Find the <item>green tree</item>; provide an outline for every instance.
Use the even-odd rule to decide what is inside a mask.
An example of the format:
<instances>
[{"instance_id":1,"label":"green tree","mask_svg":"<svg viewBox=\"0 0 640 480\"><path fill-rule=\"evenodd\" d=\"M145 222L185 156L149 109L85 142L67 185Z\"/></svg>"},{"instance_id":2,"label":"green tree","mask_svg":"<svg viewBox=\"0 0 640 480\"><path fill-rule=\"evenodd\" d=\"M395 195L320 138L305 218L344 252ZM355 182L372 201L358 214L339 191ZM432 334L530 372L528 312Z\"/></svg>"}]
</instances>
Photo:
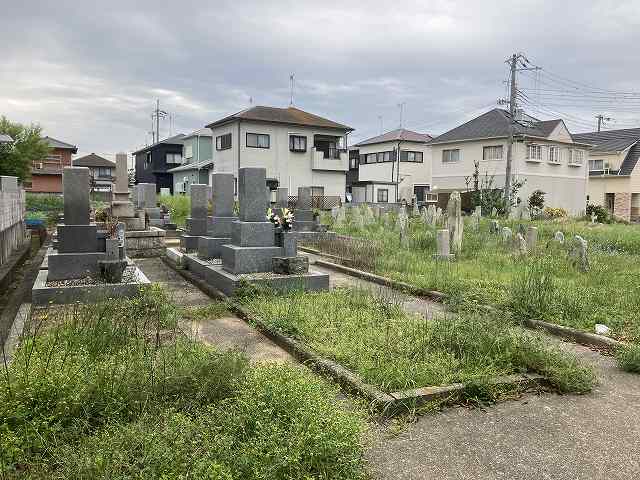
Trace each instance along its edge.
<instances>
[{"instance_id":1,"label":"green tree","mask_svg":"<svg viewBox=\"0 0 640 480\"><path fill-rule=\"evenodd\" d=\"M32 162L43 161L51 149L41 136L41 127L33 124L27 126L9 121L6 117L2 116L0 119L0 133L7 134L13 138L14 143L0 147L0 175L16 176L22 181L29 178Z\"/></svg>"}]
</instances>

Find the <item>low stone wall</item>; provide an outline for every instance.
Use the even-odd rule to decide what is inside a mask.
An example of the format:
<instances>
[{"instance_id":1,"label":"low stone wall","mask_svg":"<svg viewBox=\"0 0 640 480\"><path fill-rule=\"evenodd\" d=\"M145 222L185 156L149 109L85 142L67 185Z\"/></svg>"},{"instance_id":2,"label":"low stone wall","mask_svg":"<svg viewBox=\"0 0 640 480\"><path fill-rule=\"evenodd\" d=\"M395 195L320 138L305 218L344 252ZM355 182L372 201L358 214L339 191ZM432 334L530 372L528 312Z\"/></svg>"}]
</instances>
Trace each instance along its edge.
<instances>
[{"instance_id":1,"label":"low stone wall","mask_svg":"<svg viewBox=\"0 0 640 480\"><path fill-rule=\"evenodd\" d=\"M16 177L0 177L0 265L4 264L11 257L12 253L24 246L26 238L26 232L24 223L25 207L25 193L23 189L18 187Z\"/></svg>"},{"instance_id":2,"label":"low stone wall","mask_svg":"<svg viewBox=\"0 0 640 480\"><path fill-rule=\"evenodd\" d=\"M162 229L151 226L149 230L139 231L126 231L126 246L127 256L134 258L151 257L161 256L165 254L165 238L166 232Z\"/></svg>"}]
</instances>

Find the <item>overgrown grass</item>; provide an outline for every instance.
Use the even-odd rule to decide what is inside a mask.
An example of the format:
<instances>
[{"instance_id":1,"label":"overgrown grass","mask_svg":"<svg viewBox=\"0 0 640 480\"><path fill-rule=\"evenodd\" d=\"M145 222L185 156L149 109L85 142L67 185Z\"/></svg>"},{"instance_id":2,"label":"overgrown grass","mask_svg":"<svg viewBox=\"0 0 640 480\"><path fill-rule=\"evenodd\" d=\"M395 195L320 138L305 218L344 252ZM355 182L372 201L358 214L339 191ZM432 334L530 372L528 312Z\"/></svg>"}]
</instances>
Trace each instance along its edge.
<instances>
[{"instance_id":1,"label":"overgrown grass","mask_svg":"<svg viewBox=\"0 0 640 480\"><path fill-rule=\"evenodd\" d=\"M515 313L521 317L549 321L593 332L596 323L603 323L610 327L615 338L640 344L640 227L632 225L591 225L585 222L572 221L500 222L516 231L519 223L536 225L538 229L538 248L534 253L525 257L514 255L510 246L502 242L501 236L489 234L489 220L483 220L479 230L475 232L469 220L465 225L463 251L454 262L438 262L431 257L435 250L435 228L426 225L419 219L410 219L408 245L402 245L392 217L390 222L379 221L364 227L358 227L350 221L335 228L338 232L359 239L322 242L313 245L329 253L343 257L345 263L412 284L419 288L437 290L446 294L446 301L456 309L475 308L480 304L487 304ZM568 259L568 245L559 246L550 241L557 230L563 231L568 242L578 233L589 242L590 272L580 273Z\"/></svg>"},{"instance_id":2,"label":"overgrown grass","mask_svg":"<svg viewBox=\"0 0 640 480\"><path fill-rule=\"evenodd\" d=\"M594 380L593 372L589 368L581 366L575 358L548 344L539 334L526 330L503 317L466 313L448 317L439 316L430 320L407 315L396 300L353 289L335 289L327 292L309 293L293 293L286 295L260 295L242 298L246 306L272 328L299 339L324 356L329 357L355 371L367 382L388 391L461 382L487 386L490 377L527 372L538 372L548 377L551 383L564 392L585 392L590 390Z\"/></svg>"},{"instance_id":3,"label":"overgrown grass","mask_svg":"<svg viewBox=\"0 0 640 480\"><path fill-rule=\"evenodd\" d=\"M186 195L159 195L158 200L159 204L167 206L169 210L170 215L173 222L182 227L185 227L186 219L190 213L190 197Z\"/></svg>"},{"instance_id":4,"label":"overgrown grass","mask_svg":"<svg viewBox=\"0 0 640 480\"><path fill-rule=\"evenodd\" d=\"M617 350L615 354L621 368L626 371L634 373L640 373L640 345L628 345L621 348Z\"/></svg>"},{"instance_id":5,"label":"overgrown grass","mask_svg":"<svg viewBox=\"0 0 640 480\"><path fill-rule=\"evenodd\" d=\"M188 338L177 329L178 312L157 287L132 300L119 299L95 305L56 310L36 316L13 361L0 378L0 470L12 478L150 478L283 478L329 478L358 479L363 477L361 438L364 423L358 412L346 412L336 398L337 391L316 377L296 367L250 367L245 357L236 352L219 353Z\"/></svg>"},{"instance_id":6,"label":"overgrown grass","mask_svg":"<svg viewBox=\"0 0 640 480\"><path fill-rule=\"evenodd\" d=\"M181 312L184 319L197 320L215 319L224 317L230 315L230 313L225 302L215 301L206 305L200 306L191 306L182 308Z\"/></svg>"}]
</instances>

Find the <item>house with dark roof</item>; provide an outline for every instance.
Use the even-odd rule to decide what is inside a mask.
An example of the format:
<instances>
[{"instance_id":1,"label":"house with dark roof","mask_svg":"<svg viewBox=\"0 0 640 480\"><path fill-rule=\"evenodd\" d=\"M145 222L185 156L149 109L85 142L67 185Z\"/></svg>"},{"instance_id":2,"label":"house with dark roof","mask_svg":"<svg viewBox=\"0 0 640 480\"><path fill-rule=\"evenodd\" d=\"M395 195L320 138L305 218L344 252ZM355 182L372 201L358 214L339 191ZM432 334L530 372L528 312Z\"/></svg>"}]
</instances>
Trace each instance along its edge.
<instances>
[{"instance_id":1,"label":"house with dark roof","mask_svg":"<svg viewBox=\"0 0 640 480\"><path fill-rule=\"evenodd\" d=\"M513 122L508 111L495 108L431 140L433 189L438 195L438 204L445 207L449 194L455 190L465 193L474 187L471 183L477 165L481 180L490 178L496 188L504 188L508 141L511 125L513 125L514 141L512 152L512 179L525 182L517 194L518 199L526 202L533 191L538 190L545 192L545 206L565 208L570 214L577 215L585 211L587 196L588 169L586 160L589 144L574 139L561 119L542 121L520 112Z\"/></svg>"},{"instance_id":2,"label":"house with dark roof","mask_svg":"<svg viewBox=\"0 0 640 480\"><path fill-rule=\"evenodd\" d=\"M115 174L115 163L92 152L91 154L72 160L73 166L85 167L89 168L91 184L90 191L93 192L111 192L113 179Z\"/></svg>"},{"instance_id":3,"label":"house with dark roof","mask_svg":"<svg viewBox=\"0 0 640 480\"><path fill-rule=\"evenodd\" d=\"M414 197L419 204L424 204L434 200L431 191L431 150L428 144L432 136L401 128L359 142L350 149L351 157L347 189L351 193L353 202L366 202L381 203L405 201L410 203ZM357 178L352 172L357 172Z\"/></svg>"},{"instance_id":4,"label":"house with dark roof","mask_svg":"<svg viewBox=\"0 0 640 480\"><path fill-rule=\"evenodd\" d=\"M211 185L210 175L214 168L213 161L213 151L212 134L211 130L206 128L195 131L183 137L183 164L168 170L173 176L174 192L190 195L190 186L195 183Z\"/></svg>"},{"instance_id":5,"label":"house with dark roof","mask_svg":"<svg viewBox=\"0 0 640 480\"><path fill-rule=\"evenodd\" d=\"M589 179L588 194L590 203L604 206L614 215L625 220L640 221L640 128L573 134L573 139L593 145L588 153Z\"/></svg>"},{"instance_id":6,"label":"house with dark roof","mask_svg":"<svg viewBox=\"0 0 640 480\"><path fill-rule=\"evenodd\" d=\"M31 183L25 185L25 190L35 193L62 193L62 169L71 165L72 154L77 154L77 146L56 139L45 135L43 139L50 146L50 151L44 160L32 163L31 174Z\"/></svg>"},{"instance_id":7,"label":"house with dark roof","mask_svg":"<svg viewBox=\"0 0 640 480\"><path fill-rule=\"evenodd\" d=\"M312 186L312 195L334 202L344 201L348 166L347 136L353 129L348 126L304 111L292 106L285 108L254 106L206 125L212 130L214 142L213 159L216 172L233 172L236 176L240 167L264 167L267 171L268 185L272 190L279 186L288 188L290 195L296 195L299 186Z\"/></svg>"},{"instance_id":8,"label":"house with dark roof","mask_svg":"<svg viewBox=\"0 0 640 480\"><path fill-rule=\"evenodd\" d=\"M151 183L156 184L156 190L159 194L161 188L168 188L173 195L174 190L173 175L169 170L183 164L183 134L178 134L142 148L132 153L135 159L135 183Z\"/></svg>"}]
</instances>

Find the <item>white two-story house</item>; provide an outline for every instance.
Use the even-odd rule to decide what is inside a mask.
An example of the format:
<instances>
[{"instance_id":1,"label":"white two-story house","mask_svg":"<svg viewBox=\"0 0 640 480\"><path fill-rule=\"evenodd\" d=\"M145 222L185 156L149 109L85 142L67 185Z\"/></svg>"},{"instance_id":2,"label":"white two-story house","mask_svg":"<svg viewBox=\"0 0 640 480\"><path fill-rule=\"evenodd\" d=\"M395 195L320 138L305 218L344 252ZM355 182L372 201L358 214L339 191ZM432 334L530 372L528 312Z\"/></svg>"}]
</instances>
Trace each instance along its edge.
<instances>
[{"instance_id":1,"label":"white two-story house","mask_svg":"<svg viewBox=\"0 0 640 480\"><path fill-rule=\"evenodd\" d=\"M562 207L574 216L584 212L586 204L588 175L587 154L588 144L575 142L561 119L543 121L521 114L514 124L514 141L512 153L512 178L525 183L516 195L525 203L533 191L538 190L545 192L545 206ZM431 140L433 164L433 189L437 192L439 205L445 205L450 193L455 190L463 193L474 187L471 182L477 161L481 180L487 176L493 179L493 187L500 189L504 188L508 139L511 121L509 111L495 108Z\"/></svg>"},{"instance_id":2,"label":"white two-story house","mask_svg":"<svg viewBox=\"0 0 640 480\"><path fill-rule=\"evenodd\" d=\"M292 107L282 108L256 106L223 118L208 125L213 135L213 146L214 172L227 172L235 174L237 183L238 169L242 167L266 167L268 185L273 191L277 186L289 188L289 195L297 195L298 187L307 186L312 187L312 196L330 199L329 203L322 203L325 207L332 202L345 201L346 173L348 169L347 136L353 128Z\"/></svg>"},{"instance_id":3,"label":"white two-story house","mask_svg":"<svg viewBox=\"0 0 640 480\"><path fill-rule=\"evenodd\" d=\"M432 178L431 165L431 150L428 143L432 138L429 134L423 134L404 129L397 129L357 143L353 148L357 150L358 169L357 181L351 182L350 187L353 202L368 202L381 203L406 201L410 203L415 196L419 203L424 204L430 200Z\"/></svg>"}]
</instances>

